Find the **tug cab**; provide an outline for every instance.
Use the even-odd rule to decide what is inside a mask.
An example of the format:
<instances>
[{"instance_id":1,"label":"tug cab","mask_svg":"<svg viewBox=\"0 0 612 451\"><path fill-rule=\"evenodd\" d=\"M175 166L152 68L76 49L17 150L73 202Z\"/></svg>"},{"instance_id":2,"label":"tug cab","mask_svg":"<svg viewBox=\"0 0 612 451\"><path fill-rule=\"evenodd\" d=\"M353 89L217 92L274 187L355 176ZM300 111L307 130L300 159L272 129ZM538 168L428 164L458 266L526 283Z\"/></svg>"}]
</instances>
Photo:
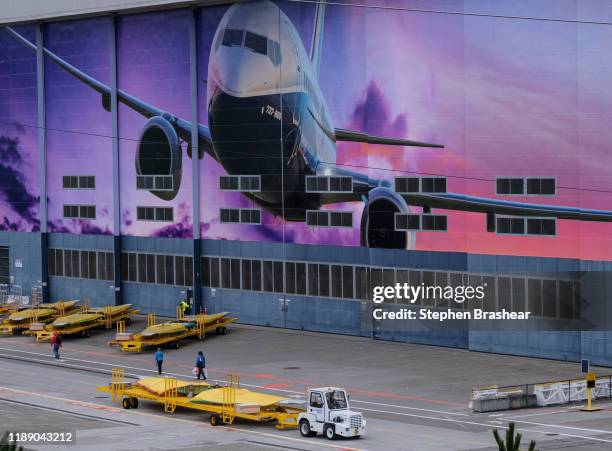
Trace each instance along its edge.
<instances>
[{"instance_id":1,"label":"tug cab","mask_svg":"<svg viewBox=\"0 0 612 451\"><path fill-rule=\"evenodd\" d=\"M311 388L308 392L307 410L299 415L298 422L301 435L305 437L314 436L320 433L324 434L330 441L338 437L356 438L365 434L366 420L360 412L350 410L348 396L345 389L333 387Z\"/></svg>"}]
</instances>

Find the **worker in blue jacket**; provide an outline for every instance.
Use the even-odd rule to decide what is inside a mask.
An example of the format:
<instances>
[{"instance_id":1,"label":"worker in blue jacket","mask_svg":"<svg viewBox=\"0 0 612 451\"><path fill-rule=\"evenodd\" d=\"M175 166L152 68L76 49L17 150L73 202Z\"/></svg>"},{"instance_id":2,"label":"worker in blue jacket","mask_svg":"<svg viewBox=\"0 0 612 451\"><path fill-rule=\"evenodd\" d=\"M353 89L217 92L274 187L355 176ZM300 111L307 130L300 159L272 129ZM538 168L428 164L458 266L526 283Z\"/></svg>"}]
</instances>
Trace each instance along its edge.
<instances>
[{"instance_id":1,"label":"worker in blue jacket","mask_svg":"<svg viewBox=\"0 0 612 451\"><path fill-rule=\"evenodd\" d=\"M162 373L162 368L164 357L164 355L160 348L158 348L156 353L155 354L155 362L156 360L159 375L163 374Z\"/></svg>"},{"instance_id":2,"label":"worker in blue jacket","mask_svg":"<svg viewBox=\"0 0 612 451\"><path fill-rule=\"evenodd\" d=\"M197 375L197 379L199 380L201 376L205 381L206 379L206 369L205 371L206 364L205 357L202 351L199 351L196 358L195 364Z\"/></svg>"}]
</instances>

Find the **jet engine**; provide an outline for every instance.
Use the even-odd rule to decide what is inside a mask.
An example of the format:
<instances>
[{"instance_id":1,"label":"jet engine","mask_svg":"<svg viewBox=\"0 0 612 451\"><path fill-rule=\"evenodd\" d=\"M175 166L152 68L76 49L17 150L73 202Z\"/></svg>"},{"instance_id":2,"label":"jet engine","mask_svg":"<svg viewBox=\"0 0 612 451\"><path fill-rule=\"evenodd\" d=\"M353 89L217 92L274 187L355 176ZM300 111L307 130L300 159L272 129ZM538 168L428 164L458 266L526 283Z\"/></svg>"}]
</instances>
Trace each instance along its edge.
<instances>
[{"instance_id":1,"label":"jet engine","mask_svg":"<svg viewBox=\"0 0 612 451\"><path fill-rule=\"evenodd\" d=\"M403 198L388 187L377 187L370 191L362 214L361 223L361 245L373 248L413 249L415 244L415 232L395 231L395 213L409 213L410 209Z\"/></svg>"},{"instance_id":2,"label":"jet engine","mask_svg":"<svg viewBox=\"0 0 612 451\"><path fill-rule=\"evenodd\" d=\"M180 187L182 172L182 151L180 141L176 129L172 124L172 115L165 114L161 116L155 116L149 119L141 132L135 160L137 177L137 187L149 191L160 199L168 201L174 199Z\"/></svg>"}]
</instances>

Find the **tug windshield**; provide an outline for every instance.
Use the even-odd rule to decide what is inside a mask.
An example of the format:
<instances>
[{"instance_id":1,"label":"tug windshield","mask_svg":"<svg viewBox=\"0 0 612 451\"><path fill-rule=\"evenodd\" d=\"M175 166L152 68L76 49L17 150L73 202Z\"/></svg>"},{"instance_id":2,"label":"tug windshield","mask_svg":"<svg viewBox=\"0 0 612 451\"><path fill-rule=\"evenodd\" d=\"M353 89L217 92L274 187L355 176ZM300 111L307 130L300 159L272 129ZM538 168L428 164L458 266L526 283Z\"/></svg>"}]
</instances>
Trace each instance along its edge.
<instances>
[{"instance_id":1,"label":"tug windshield","mask_svg":"<svg viewBox=\"0 0 612 451\"><path fill-rule=\"evenodd\" d=\"M331 410L343 409L347 409L347 403L346 396L344 391L337 390L335 391L326 393L326 397L328 406Z\"/></svg>"}]
</instances>

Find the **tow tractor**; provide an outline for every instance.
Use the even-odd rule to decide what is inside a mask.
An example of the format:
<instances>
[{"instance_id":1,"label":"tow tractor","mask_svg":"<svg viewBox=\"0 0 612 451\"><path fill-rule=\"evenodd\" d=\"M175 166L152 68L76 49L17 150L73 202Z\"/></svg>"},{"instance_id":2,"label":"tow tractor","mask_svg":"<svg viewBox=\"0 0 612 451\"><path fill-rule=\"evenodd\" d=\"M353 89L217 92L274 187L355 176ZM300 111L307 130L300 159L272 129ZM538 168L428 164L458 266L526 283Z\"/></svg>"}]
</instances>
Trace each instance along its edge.
<instances>
[{"instance_id":1,"label":"tow tractor","mask_svg":"<svg viewBox=\"0 0 612 451\"><path fill-rule=\"evenodd\" d=\"M306 412L299 413L298 422L301 435L305 437L314 436L320 433L324 434L330 441L340 436L350 438L357 438L365 434L366 421L362 413L350 410L349 399L345 390L341 388L328 387L308 389L308 406Z\"/></svg>"}]
</instances>

